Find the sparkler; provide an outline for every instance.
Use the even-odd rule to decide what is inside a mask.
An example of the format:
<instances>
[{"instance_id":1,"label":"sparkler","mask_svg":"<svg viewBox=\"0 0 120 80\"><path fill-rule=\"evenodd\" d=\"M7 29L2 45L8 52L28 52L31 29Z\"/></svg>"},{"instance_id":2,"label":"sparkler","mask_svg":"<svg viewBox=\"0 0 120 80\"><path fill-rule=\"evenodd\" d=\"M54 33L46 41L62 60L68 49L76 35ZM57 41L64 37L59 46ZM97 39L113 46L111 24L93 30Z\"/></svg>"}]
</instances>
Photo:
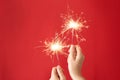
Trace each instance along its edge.
<instances>
[{"instance_id":1,"label":"sparkler","mask_svg":"<svg viewBox=\"0 0 120 80\"><path fill-rule=\"evenodd\" d=\"M70 29L77 30L79 30L84 27L83 23L79 22L79 19L77 20L76 21L71 18L72 19L66 20L66 21L64 25L64 29L63 32L64 32Z\"/></svg>"},{"instance_id":2,"label":"sparkler","mask_svg":"<svg viewBox=\"0 0 120 80\"><path fill-rule=\"evenodd\" d=\"M62 50L65 46L65 44L59 39L55 40L50 41L52 42L48 41L43 42L45 43L45 47L46 47L45 51L51 55L54 55L60 53L62 54L63 52L63 50Z\"/></svg>"},{"instance_id":3,"label":"sparkler","mask_svg":"<svg viewBox=\"0 0 120 80\"><path fill-rule=\"evenodd\" d=\"M51 41L46 41L44 42L45 46L45 50L43 50L47 53L49 53L47 54L51 56L51 59L53 55L54 57L54 54L57 58L58 64L60 64L59 58L58 54L65 54L66 56L66 54L63 50L64 48L69 47L69 46L64 43L63 40L59 39L55 39L54 41L54 39L50 42Z\"/></svg>"},{"instance_id":4,"label":"sparkler","mask_svg":"<svg viewBox=\"0 0 120 80\"><path fill-rule=\"evenodd\" d=\"M68 40L72 40L72 44L75 36L75 39L79 45L79 42L85 40L80 33L81 32L83 28L88 28L88 26L86 24L87 21L85 20L80 16L75 16L74 14L70 14L68 11L68 14L66 14L63 16L62 17L64 21L64 24L62 26L62 31L57 35L55 37L52 41L46 41L44 42L45 48L45 50L44 50L48 55L52 56L56 55L56 56L58 60L59 63L59 59L58 54L67 54L62 50L65 48L70 46L67 44ZM72 39L68 37L71 33L72 37ZM62 34L62 38L61 40L61 36Z\"/></svg>"},{"instance_id":5,"label":"sparkler","mask_svg":"<svg viewBox=\"0 0 120 80\"><path fill-rule=\"evenodd\" d=\"M61 32L61 34L65 35L63 34L68 33L67 35L70 35L68 34L72 33L72 43L75 43L73 42L74 40L74 36L75 38L76 39L78 44L79 44L79 42L84 40L85 41L84 37L79 33L81 32L83 28L88 28L88 26L86 24L87 21L86 20L82 18L82 14L84 13L81 13L81 16L76 15L78 14L74 15L74 13L72 10L71 13L72 11L71 15L69 11L68 14L67 14L61 17L64 19L64 23L62 27L63 28Z\"/></svg>"}]
</instances>

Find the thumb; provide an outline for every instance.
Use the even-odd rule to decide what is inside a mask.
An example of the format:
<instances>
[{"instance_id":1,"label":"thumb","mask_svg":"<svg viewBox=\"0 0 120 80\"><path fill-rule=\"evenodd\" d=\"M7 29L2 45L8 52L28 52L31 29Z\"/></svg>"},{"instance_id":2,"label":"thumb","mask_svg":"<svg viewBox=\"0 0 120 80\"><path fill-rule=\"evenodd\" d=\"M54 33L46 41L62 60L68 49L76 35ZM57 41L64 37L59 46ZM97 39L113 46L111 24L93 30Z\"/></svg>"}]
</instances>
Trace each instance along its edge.
<instances>
[{"instance_id":1,"label":"thumb","mask_svg":"<svg viewBox=\"0 0 120 80\"><path fill-rule=\"evenodd\" d=\"M76 49L75 45L71 45L69 52L69 57L71 57L73 59L77 58L76 57Z\"/></svg>"}]
</instances>

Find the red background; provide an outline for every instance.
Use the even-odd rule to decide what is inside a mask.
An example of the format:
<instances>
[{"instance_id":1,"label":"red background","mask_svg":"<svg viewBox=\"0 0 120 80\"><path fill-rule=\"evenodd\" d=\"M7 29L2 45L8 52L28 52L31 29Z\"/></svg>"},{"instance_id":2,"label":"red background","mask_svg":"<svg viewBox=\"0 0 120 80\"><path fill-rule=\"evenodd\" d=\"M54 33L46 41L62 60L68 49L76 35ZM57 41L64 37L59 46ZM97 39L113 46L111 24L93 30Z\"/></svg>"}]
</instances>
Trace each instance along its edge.
<instances>
[{"instance_id":1,"label":"red background","mask_svg":"<svg viewBox=\"0 0 120 80\"><path fill-rule=\"evenodd\" d=\"M66 11L66 7L67 3L66 0L1 0L0 3L0 80L48 80L50 76L50 72L52 67L57 63L53 64L52 61L49 56L47 56L39 49L33 48L40 43L37 41L44 40L47 38L51 38L54 35L56 31L60 31L62 22L62 19L60 18L60 14ZM120 58L119 60L120 54L119 48L120 44L119 33L120 26L119 22L120 18L119 13L120 15L119 9L120 11L119 4L119 0L68 0L70 6L72 10L73 10L77 13L79 13L83 11L86 18L90 27L89 29L84 31L84 37L88 40L85 42L81 43L81 46L86 57L85 61L83 65L83 69L82 71L87 80L120 80ZM66 57L62 56L60 59L61 65L63 67L68 80L70 80L68 73L67 66Z\"/></svg>"}]
</instances>

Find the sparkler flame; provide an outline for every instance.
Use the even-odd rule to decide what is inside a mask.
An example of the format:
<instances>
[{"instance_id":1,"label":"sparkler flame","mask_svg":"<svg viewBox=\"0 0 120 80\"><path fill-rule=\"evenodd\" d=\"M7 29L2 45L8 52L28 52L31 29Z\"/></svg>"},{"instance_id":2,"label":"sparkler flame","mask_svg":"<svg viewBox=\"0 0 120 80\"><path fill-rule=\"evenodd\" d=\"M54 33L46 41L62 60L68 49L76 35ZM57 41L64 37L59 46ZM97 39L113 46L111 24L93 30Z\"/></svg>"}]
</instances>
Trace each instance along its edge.
<instances>
[{"instance_id":1,"label":"sparkler flame","mask_svg":"<svg viewBox=\"0 0 120 80\"><path fill-rule=\"evenodd\" d=\"M83 27L83 24L79 22L79 20L76 21L72 19L68 20L68 22L66 24L67 30L70 29L78 30L78 29Z\"/></svg>"},{"instance_id":2,"label":"sparkler flame","mask_svg":"<svg viewBox=\"0 0 120 80\"><path fill-rule=\"evenodd\" d=\"M69 39L72 40L71 44L72 42L72 44L77 43L78 44L82 41L86 41L84 37L81 35L81 30L82 32L83 28L88 28L87 23L86 25L87 21L82 17L83 11L79 17L76 13L76 16L72 10L72 13L68 12L69 13L61 16L62 17L64 21L62 26L62 30L60 34L64 35L62 36L68 36L68 38L69 38L68 34L69 36L71 33L72 37Z\"/></svg>"},{"instance_id":3,"label":"sparkler flame","mask_svg":"<svg viewBox=\"0 0 120 80\"><path fill-rule=\"evenodd\" d=\"M63 20L64 18L64 23L62 27L63 29L61 33L63 34L68 31L72 29L73 30L79 32L84 28L88 28L88 26L86 24L87 21L86 20L82 18L82 14L84 13L81 13L81 16L75 15L73 14L73 10L71 14L70 13L69 11L68 14L62 16Z\"/></svg>"},{"instance_id":4,"label":"sparkler flame","mask_svg":"<svg viewBox=\"0 0 120 80\"><path fill-rule=\"evenodd\" d=\"M45 43L45 47L46 49L44 51L51 55L59 54L63 54L64 52L63 53L63 48L68 47L64 44L66 43L63 43L63 41L59 39L55 40L50 41L52 42L48 41L43 42Z\"/></svg>"},{"instance_id":5,"label":"sparkler flame","mask_svg":"<svg viewBox=\"0 0 120 80\"><path fill-rule=\"evenodd\" d=\"M50 47L52 51L61 51L62 49L62 48L61 44L57 43L53 43L53 45L52 43Z\"/></svg>"}]
</instances>

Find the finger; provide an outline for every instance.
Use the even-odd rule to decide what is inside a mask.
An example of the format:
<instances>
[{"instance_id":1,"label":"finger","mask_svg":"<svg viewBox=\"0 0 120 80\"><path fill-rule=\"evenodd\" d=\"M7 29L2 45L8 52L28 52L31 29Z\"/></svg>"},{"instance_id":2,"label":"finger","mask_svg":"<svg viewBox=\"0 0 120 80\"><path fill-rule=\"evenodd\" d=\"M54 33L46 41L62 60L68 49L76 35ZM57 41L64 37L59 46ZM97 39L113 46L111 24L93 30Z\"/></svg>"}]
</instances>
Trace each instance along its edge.
<instances>
[{"instance_id":1,"label":"finger","mask_svg":"<svg viewBox=\"0 0 120 80\"><path fill-rule=\"evenodd\" d=\"M77 53L76 60L80 60L83 54L82 55L82 51L80 47L81 46L76 45L76 49Z\"/></svg>"},{"instance_id":2,"label":"finger","mask_svg":"<svg viewBox=\"0 0 120 80\"><path fill-rule=\"evenodd\" d=\"M54 67L53 66L51 76L58 77L57 69L58 68Z\"/></svg>"},{"instance_id":3,"label":"finger","mask_svg":"<svg viewBox=\"0 0 120 80\"><path fill-rule=\"evenodd\" d=\"M69 57L72 57L70 58L75 59L75 57L76 49L74 45L71 45L69 52Z\"/></svg>"},{"instance_id":4,"label":"finger","mask_svg":"<svg viewBox=\"0 0 120 80\"><path fill-rule=\"evenodd\" d=\"M65 78L65 76L61 67L58 65L57 67L57 71L60 78L60 79L64 80Z\"/></svg>"}]
</instances>

